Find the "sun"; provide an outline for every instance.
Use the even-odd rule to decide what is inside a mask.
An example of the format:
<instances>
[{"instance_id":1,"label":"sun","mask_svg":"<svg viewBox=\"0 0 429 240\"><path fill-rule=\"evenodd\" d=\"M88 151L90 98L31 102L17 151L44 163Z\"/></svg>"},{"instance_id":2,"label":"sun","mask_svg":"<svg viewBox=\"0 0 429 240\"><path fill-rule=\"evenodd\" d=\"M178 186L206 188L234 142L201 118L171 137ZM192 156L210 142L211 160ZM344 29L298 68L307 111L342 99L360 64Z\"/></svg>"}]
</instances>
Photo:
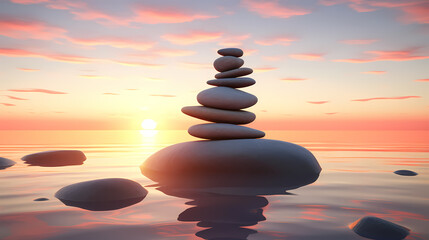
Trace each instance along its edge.
<instances>
[{"instance_id":1,"label":"sun","mask_svg":"<svg viewBox=\"0 0 429 240\"><path fill-rule=\"evenodd\" d=\"M150 119L146 119L142 121L141 126L144 130L152 130L156 129L157 124L154 120Z\"/></svg>"}]
</instances>

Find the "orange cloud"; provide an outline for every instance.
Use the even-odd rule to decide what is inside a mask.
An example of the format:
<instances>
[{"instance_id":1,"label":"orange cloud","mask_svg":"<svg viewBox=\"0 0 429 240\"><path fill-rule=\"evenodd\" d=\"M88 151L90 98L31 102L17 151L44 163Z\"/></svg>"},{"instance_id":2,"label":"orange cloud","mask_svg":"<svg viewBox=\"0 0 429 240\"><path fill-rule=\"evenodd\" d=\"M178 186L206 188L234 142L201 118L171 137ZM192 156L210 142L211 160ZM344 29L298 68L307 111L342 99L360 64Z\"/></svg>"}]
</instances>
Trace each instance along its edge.
<instances>
[{"instance_id":1,"label":"orange cloud","mask_svg":"<svg viewBox=\"0 0 429 240\"><path fill-rule=\"evenodd\" d=\"M28 99L11 96L7 95L5 96L11 99L18 100L28 100Z\"/></svg>"},{"instance_id":2,"label":"orange cloud","mask_svg":"<svg viewBox=\"0 0 429 240\"><path fill-rule=\"evenodd\" d=\"M342 43L352 45L364 45L373 43L378 41L378 39L355 39L353 40L347 40L339 41Z\"/></svg>"},{"instance_id":3,"label":"orange cloud","mask_svg":"<svg viewBox=\"0 0 429 240\"><path fill-rule=\"evenodd\" d=\"M309 61L318 61L323 60L323 54L313 54L309 53L311 54L292 54L288 56L294 59Z\"/></svg>"},{"instance_id":4,"label":"orange cloud","mask_svg":"<svg viewBox=\"0 0 429 240\"><path fill-rule=\"evenodd\" d=\"M175 95L161 94L152 94L149 96L162 97L177 97Z\"/></svg>"},{"instance_id":5,"label":"orange cloud","mask_svg":"<svg viewBox=\"0 0 429 240\"><path fill-rule=\"evenodd\" d=\"M203 31L199 30L201 31L192 31L187 33L179 34L166 34L162 36L162 38L174 44L183 45L188 45L203 42L208 42L213 41L221 37L224 34L221 32L211 32Z\"/></svg>"},{"instance_id":6,"label":"orange cloud","mask_svg":"<svg viewBox=\"0 0 429 240\"><path fill-rule=\"evenodd\" d=\"M279 68L273 67L263 67L259 68L255 68L253 69L255 73L259 72L263 72L272 71L277 69Z\"/></svg>"},{"instance_id":7,"label":"orange cloud","mask_svg":"<svg viewBox=\"0 0 429 240\"><path fill-rule=\"evenodd\" d=\"M385 71L368 71L366 72L362 72L360 73L367 74L384 74L387 72Z\"/></svg>"},{"instance_id":8,"label":"orange cloud","mask_svg":"<svg viewBox=\"0 0 429 240\"><path fill-rule=\"evenodd\" d=\"M421 98L421 96L401 96L397 97L377 97L373 98L359 99L355 99L350 101L356 101L363 102L377 100L399 100L413 98Z\"/></svg>"},{"instance_id":9,"label":"orange cloud","mask_svg":"<svg viewBox=\"0 0 429 240\"><path fill-rule=\"evenodd\" d=\"M0 35L6 36L11 38L22 39L35 39L50 40L58 38L64 37L64 35L67 31L59 27L49 26L45 23L37 21L26 21L19 19L2 17L0 20Z\"/></svg>"},{"instance_id":10,"label":"orange cloud","mask_svg":"<svg viewBox=\"0 0 429 240\"><path fill-rule=\"evenodd\" d=\"M193 55L196 53L195 51L178 49L165 48L161 48L153 51L153 53L154 53L161 56L170 57L188 56Z\"/></svg>"},{"instance_id":11,"label":"orange cloud","mask_svg":"<svg viewBox=\"0 0 429 240\"><path fill-rule=\"evenodd\" d=\"M113 62L126 66L140 66L152 68L160 68L165 66L162 64L158 64L148 63L140 62L124 61L120 61L112 60Z\"/></svg>"},{"instance_id":12,"label":"orange cloud","mask_svg":"<svg viewBox=\"0 0 429 240\"><path fill-rule=\"evenodd\" d=\"M70 55L64 54L45 54L33 52L21 49L4 48L0 48L0 55L12 57L35 57L44 58L46 59L58 61L72 63L85 63L89 62L94 59L81 56Z\"/></svg>"},{"instance_id":13,"label":"orange cloud","mask_svg":"<svg viewBox=\"0 0 429 240\"><path fill-rule=\"evenodd\" d=\"M243 41L249 38L250 36L250 34L245 34L245 35L227 36L222 38L220 42L218 44L225 47L236 47L242 45L242 41Z\"/></svg>"},{"instance_id":14,"label":"orange cloud","mask_svg":"<svg viewBox=\"0 0 429 240\"><path fill-rule=\"evenodd\" d=\"M138 15L134 17L134 21L147 24L172 23L179 23L190 22L196 20L204 20L219 17L211 15L198 13L192 13L184 9L160 7L159 8L151 6L147 6L139 5L133 11Z\"/></svg>"},{"instance_id":15,"label":"orange cloud","mask_svg":"<svg viewBox=\"0 0 429 240\"><path fill-rule=\"evenodd\" d=\"M296 38L284 36L279 36L275 37L267 38L259 40L255 40L254 43L265 46L279 45L283 45L285 46L290 45L290 43L297 40Z\"/></svg>"},{"instance_id":16,"label":"orange cloud","mask_svg":"<svg viewBox=\"0 0 429 240\"><path fill-rule=\"evenodd\" d=\"M0 103L1 104L5 106L17 106L15 104L5 103Z\"/></svg>"},{"instance_id":17,"label":"orange cloud","mask_svg":"<svg viewBox=\"0 0 429 240\"><path fill-rule=\"evenodd\" d=\"M287 81L300 81L309 80L306 78L283 78L280 80Z\"/></svg>"},{"instance_id":18,"label":"orange cloud","mask_svg":"<svg viewBox=\"0 0 429 240\"><path fill-rule=\"evenodd\" d=\"M416 80L413 81L420 82L429 82L429 79L418 79Z\"/></svg>"},{"instance_id":19,"label":"orange cloud","mask_svg":"<svg viewBox=\"0 0 429 240\"><path fill-rule=\"evenodd\" d=\"M55 94L69 94L65 92L56 91L45 89L10 89L6 91L17 92L21 92L34 93L38 93Z\"/></svg>"},{"instance_id":20,"label":"orange cloud","mask_svg":"<svg viewBox=\"0 0 429 240\"><path fill-rule=\"evenodd\" d=\"M103 76L95 75L80 75L80 77L85 78L92 79L96 79L103 78Z\"/></svg>"},{"instance_id":21,"label":"orange cloud","mask_svg":"<svg viewBox=\"0 0 429 240\"><path fill-rule=\"evenodd\" d=\"M368 51L364 53L371 55L373 55L371 57L354 59L338 59L333 61L338 62L360 63L363 63L379 61L405 61L416 60L425 59L429 58L429 56L419 56L414 54L414 51L410 50L405 50L403 51Z\"/></svg>"},{"instance_id":22,"label":"orange cloud","mask_svg":"<svg viewBox=\"0 0 429 240\"><path fill-rule=\"evenodd\" d=\"M141 40L141 38L137 38L140 40L134 40L130 38L107 37L93 38L86 38L88 39L80 38L74 38L68 37L67 39L73 43L82 45L91 46L105 45L110 46L117 48L130 48L140 50L145 50L150 48L156 44L156 42L150 41Z\"/></svg>"},{"instance_id":23,"label":"orange cloud","mask_svg":"<svg viewBox=\"0 0 429 240\"><path fill-rule=\"evenodd\" d=\"M246 9L247 8L250 11L255 12L261 16L267 18L273 17L280 18L289 18L294 16L305 15L310 13L310 11L308 10L293 8L286 7L279 4L278 0L270 1L247 0L243 0L242 3Z\"/></svg>"},{"instance_id":24,"label":"orange cloud","mask_svg":"<svg viewBox=\"0 0 429 240\"><path fill-rule=\"evenodd\" d=\"M37 69L23 68L16 68L19 70L29 72L39 71L41 69Z\"/></svg>"},{"instance_id":25,"label":"orange cloud","mask_svg":"<svg viewBox=\"0 0 429 240\"><path fill-rule=\"evenodd\" d=\"M307 101L307 103L314 104L324 104L330 102L328 101Z\"/></svg>"}]
</instances>

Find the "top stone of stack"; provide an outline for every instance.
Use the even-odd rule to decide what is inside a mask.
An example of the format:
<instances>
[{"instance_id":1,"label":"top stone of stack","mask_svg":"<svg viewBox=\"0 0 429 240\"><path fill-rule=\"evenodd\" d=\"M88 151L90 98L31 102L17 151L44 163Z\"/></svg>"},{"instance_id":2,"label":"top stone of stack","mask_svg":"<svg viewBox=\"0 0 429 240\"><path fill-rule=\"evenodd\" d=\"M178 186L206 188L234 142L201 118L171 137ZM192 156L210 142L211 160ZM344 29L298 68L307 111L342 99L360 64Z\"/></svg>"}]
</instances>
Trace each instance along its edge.
<instances>
[{"instance_id":1,"label":"top stone of stack","mask_svg":"<svg viewBox=\"0 0 429 240\"><path fill-rule=\"evenodd\" d=\"M223 56L230 56L239 57L243 56L243 51L241 49L237 48L223 48L225 49L221 49L217 51L217 53Z\"/></svg>"}]
</instances>

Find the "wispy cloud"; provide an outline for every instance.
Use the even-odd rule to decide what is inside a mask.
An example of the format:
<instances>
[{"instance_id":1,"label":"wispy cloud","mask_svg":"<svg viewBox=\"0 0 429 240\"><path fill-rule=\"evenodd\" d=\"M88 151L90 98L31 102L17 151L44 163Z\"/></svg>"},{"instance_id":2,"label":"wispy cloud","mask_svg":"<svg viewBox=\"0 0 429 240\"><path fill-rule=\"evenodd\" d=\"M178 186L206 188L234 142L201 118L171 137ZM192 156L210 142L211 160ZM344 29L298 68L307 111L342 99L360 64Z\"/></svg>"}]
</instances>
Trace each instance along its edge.
<instances>
[{"instance_id":1,"label":"wispy cloud","mask_svg":"<svg viewBox=\"0 0 429 240\"><path fill-rule=\"evenodd\" d=\"M208 42L213 41L221 37L224 34L221 32L211 32L200 30L197 30L186 33L176 34L166 34L162 36L162 38L174 44L183 45L188 45L203 42Z\"/></svg>"},{"instance_id":2,"label":"wispy cloud","mask_svg":"<svg viewBox=\"0 0 429 240\"><path fill-rule=\"evenodd\" d=\"M103 93L103 95L121 95L117 93L105 92L107 93Z\"/></svg>"},{"instance_id":3,"label":"wispy cloud","mask_svg":"<svg viewBox=\"0 0 429 240\"><path fill-rule=\"evenodd\" d=\"M193 55L197 52L190 50L181 49L165 48L158 48L152 51L152 52L157 55L165 57L173 57L188 56Z\"/></svg>"},{"instance_id":4,"label":"wispy cloud","mask_svg":"<svg viewBox=\"0 0 429 240\"><path fill-rule=\"evenodd\" d=\"M10 0L11 2L19 4L31 4L46 3L52 0Z\"/></svg>"},{"instance_id":5,"label":"wispy cloud","mask_svg":"<svg viewBox=\"0 0 429 240\"><path fill-rule=\"evenodd\" d=\"M124 61L119 61L113 60L111 61L125 66L139 66L151 68L161 68L165 66L162 64L148 63L142 62Z\"/></svg>"},{"instance_id":6,"label":"wispy cloud","mask_svg":"<svg viewBox=\"0 0 429 240\"><path fill-rule=\"evenodd\" d=\"M307 54L291 54L288 56L294 59L309 61L318 61L323 60L323 54L309 53L305 53Z\"/></svg>"},{"instance_id":7,"label":"wispy cloud","mask_svg":"<svg viewBox=\"0 0 429 240\"><path fill-rule=\"evenodd\" d=\"M38 93L55 94L67 94L69 93L57 91L45 89L10 89L6 91L16 92L20 92L33 93Z\"/></svg>"},{"instance_id":8,"label":"wispy cloud","mask_svg":"<svg viewBox=\"0 0 429 240\"><path fill-rule=\"evenodd\" d=\"M92 46L98 46L102 45L107 46L111 46L117 48L128 48L140 50L144 50L148 49L152 47L156 44L156 42L147 40L142 40L142 37L136 38L140 40L135 40L131 38L109 37L87 38L77 38L67 37L68 40L73 43L81 45Z\"/></svg>"},{"instance_id":9,"label":"wispy cloud","mask_svg":"<svg viewBox=\"0 0 429 240\"><path fill-rule=\"evenodd\" d=\"M253 69L255 73L262 72L272 71L277 69L279 68L273 67L261 67L259 68L255 68Z\"/></svg>"},{"instance_id":10,"label":"wispy cloud","mask_svg":"<svg viewBox=\"0 0 429 240\"><path fill-rule=\"evenodd\" d=\"M372 98L358 99L350 100L353 101L364 102L368 101L379 100L400 100L414 98L421 98L421 96L399 96L397 97L378 97Z\"/></svg>"},{"instance_id":11,"label":"wispy cloud","mask_svg":"<svg viewBox=\"0 0 429 240\"><path fill-rule=\"evenodd\" d=\"M2 16L4 17L0 17L0 35L6 36L11 38L22 39L34 39L51 40L64 37L64 35L67 31L64 29L58 27L50 26L44 22L32 20L33 21L28 21L11 17L6 17Z\"/></svg>"},{"instance_id":12,"label":"wispy cloud","mask_svg":"<svg viewBox=\"0 0 429 240\"><path fill-rule=\"evenodd\" d=\"M196 69L209 69L213 68L213 65L211 64L200 63L190 62L184 62L180 64L182 65L182 66L187 68Z\"/></svg>"},{"instance_id":13,"label":"wispy cloud","mask_svg":"<svg viewBox=\"0 0 429 240\"><path fill-rule=\"evenodd\" d=\"M5 106L17 106L15 104L5 103L0 103L1 104Z\"/></svg>"},{"instance_id":14,"label":"wispy cloud","mask_svg":"<svg viewBox=\"0 0 429 240\"><path fill-rule=\"evenodd\" d=\"M7 97L14 100L28 100L28 99L16 97L7 95L4 95Z\"/></svg>"},{"instance_id":15,"label":"wispy cloud","mask_svg":"<svg viewBox=\"0 0 429 240\"><path fill-rule=\"evenodd\" d=\"M427 79L419 79L413 81L420 82L429 82L429 78Z\"/></svg>"},{"instance_id":16,"label":"wispy cloud","mask_svg":"<svg viewBox=\"0 0 429 240\"><path fill-rule=\"evenodd\" d=\"M339 62L360 63L374 62L379 61L407 61L425 59L429 58L429 56L423 56L417 55L415 54L415 50L405 50L401 51L368 51L364 53L371 56L363 58L341 59L334 60L332 61Z\"/></svg>"},{"instance_id":17,"label":"wispy cloud","mask_svg":"<svg viewBox=\"0 0 429 240\"><path fill-rule=\"evenodd\" d=\"M343 40L339 42L350 45L364 45L371 44L378 41L378 39L354 39L350 40Z\"/></svg>"},{"instance_id":18,"label":"wispy cloud","mask_svg":"<svg viewBox=\"0 0 429 240\"><path fill-rule=\"evenodd\" d=\"M307 103L314 104L325 104L330 102L328 101L307 101Z\"/></svg>"},{"instance_id":19,"label":"wispy cloud","mask_svg":"<svg viewBox=\"0 0 429 240\"><path fill-rule=\"evenodd\" d=\"M16 68L19 70L29 72L39 71L41 69L37 69L23 68Z\"/></svg>"},{"instance_id":20,"label":"wispy cloud","mask_svg":"<svg viewBox=\"0 0 429 240\"><path fill-rule=\"evenodd\" d=\"M278 0L270 1L248 0L243 0L242 3L247 10L254 12L263 17L268 18L272 17L279 18L289 18L294 16L305 15L311 13L311 11L295 7L287 7L280 4Z\"/></svg>"},{"instance_id":21,"label":"wispy cloud","mask_svg":"<svg viewBox=\"0 0 429 240\"><path fill-rule=\"evenodd\" d=\"M328 115L331 115L338 114L338 112L329 112L324 114Z\"/></svg>"},{"instance_id":22,"label":"wispy cloud","mask_svg":"<svg viewBox=\"0 0 429 240\"><path fill-rule=\"evenodd\" d=\"M296 78L291 77L287 78L283 78L280 80L287 81L300 81L309 80L306 78Z\"/></svg>"},{"instance_id":23,"label":"wispy cloud","mask_svg":"<svg viewBox=\"0 0 429 240\"><path fill-rule=\"evenodd\" d=\"M247 39L252 35L249 34L245 34L241 35L237 35L223 36L218 44L221 46L228 47L234 47L241 46L243 41Z\"/></svg>"},{"instance_id":24,"label":"wispy cloud","mask_svg":"<svg viewBox=\"0 0 429 240\"><path fill-rule=\"evenodd\" d=\"M387 72L385 71L368 71L366 72L362 72L360 73L367 74L378 74L376 75L384 74Z\"/></svg>"},{"instance_id":25,"label":"wispy cloud","mask_svg":"<svg viewBox=\"0 0 429 240\"><path fill-rule=\"evenodd\" d=\"M286 46L291 44L291 42L296 41L297 41L297 38L288 36L278 36L274 37L266 38L262 39L253 41L257 44L265 46L279 45L283 45Z\"/></svg>"},{"instance_id":26,"label":"wispy cloud","mask_svg":"<svg viewBox=\"0 0 429 240\"><path fill-rule=\"evenodd\" d=\"M35 57L64 62L73 63L85 63L89 62L94 59L92 59L87 57L72 55L62 54L56 54L49 53L51 54L39 53L30 51L22 49L6 48L0 48L0 55L14 57Z\"/></svg>"},{"instance_id":27,"label":"wispy cloud","mask_svg":"<svg viewBox=\"0 0 429 240\"><path fill-rule=\"evenodd\" d=\"M152 94L149 96L160 97L176 97L176 95L161 94Z\"/></svg>"},{"instance_id":28,"label":"wispy cloud","mask_svg":"<svg viewBox=\"0 0 429 240\"><path fill-rule=\"evenodd\" d=\"M149 24L170 23L178 23L191 22L195 20L204 20L219 17L213 15L201 13L192 12L188 9L184 9L171 7L159 7L144 5L138 5L134 10L137 16L135 16L134 21L141 23Z\"/></svg>"},{"instance_id":29,"label":"wispy cloud","mask_svg":"<svg viewBox=\"0 0 429 240\"><path fill-rule=\"evenodd\" d=\"M81 78L93 79L97 79L104 78L103 76L97 75L80 75Z\"/></svg>"}]
</instances>

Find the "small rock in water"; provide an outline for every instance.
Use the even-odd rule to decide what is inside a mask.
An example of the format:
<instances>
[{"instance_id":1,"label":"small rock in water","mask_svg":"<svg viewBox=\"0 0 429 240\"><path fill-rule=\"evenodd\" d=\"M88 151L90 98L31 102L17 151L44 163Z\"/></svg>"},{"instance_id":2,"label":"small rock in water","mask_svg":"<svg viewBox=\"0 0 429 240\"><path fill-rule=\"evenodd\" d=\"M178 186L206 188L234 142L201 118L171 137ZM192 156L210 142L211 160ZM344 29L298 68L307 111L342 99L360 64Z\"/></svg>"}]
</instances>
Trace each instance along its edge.
<instances>
[{"instance_id":1,"label":"small rock in water","mask_svg":"<svg viewBox=\"0 0 429 240\"><path fill-rule=\"evenodd\" d=\"M207 81L207 84L217 86L221 86L235 88L241 88L251 86L255 84L256 82L254 79L245 77L243 78L227 78L215 79Z\"/></svg>"},{"instance_id":2,"label":"small rock in water","mask_svg":"<svg viewBox=\"0 0 429 240\"><path fill-rule=\"evenodd\" d=\"M415 172L410 170L398 170L394 172L395 174L403 176L415 176L419 174Z\"/></svg>"},{"instance_id":3,"label":"small rock in water","mask_svg":"<svg viewBox=\"0 0 429 240\"><path fill-rule=\"evenodd\" d=\"M239 57L243 56L243 50L242 50L238 48L223 48L225 49L220 49L216 52L219 54L223 56L230 56Z\"/></svg>"},{"instance_id":4,"label":"small rock in water","mask_svg":"<svg viewBox=\"0 0 429 240\"><path fill-rule=\"evenodd\" d=\"M238 69L239 68L244 64L244 60L236 57L230 56L224 56L215 60L213 64L214 67L217 71L222 72L234 69Z\"/></svg>"},{"instance_id":5,"label":"small rock in water","mask_svg":"<svg viewBox=\"0 0 429 240\"><path fill-rule=\"evenodd\" d=\"M232 124L220 123L209 123L207 124L200 124L191 126L188 130L188 133L193 136L205 139L217 140L228 139L242 139L261 138L265 136L264 132L254 129L242 126Z\"/></svg>"},{"instance_id":6,"label":"small rock in water","mask_svg":"<svg viewBox=\"0 0 429 240\"><path fill-rule=\"evenodd\" d=\"M204 106L222 109L231 110L238 110L250 107L256 104L258 100L256 96L253 95L246 92L231 88L225 87L213 87L200 92L197 96L197 101Z\"/></svg>"},{"instance_id":7,"label":"small rock in water","mask_svg":"<svg viewBox=\"0 0 429 240\"><path fill-rule=\"evenodd\" d=\"M350 225L350 227L354 232L360 236L371 239L380 240L401 240L405 238L409 235L410 230L404 227L399 225L380 218L370 216L366 216L358 220Z\"/></svg>"},{"instance_id":8,"label":"small rock in water","mask_svg":"<svg viewBox=\"0 0 429 240\"><path fill-rule=\"evenodd\" d=\"M37 198L32 201L47 201L50 199L46 198L42 197L43 198Z\"/></svg>"},{"instance_id":9,"label":"small rock in water","mask_svg":"<svg viewBox=\"0 0 429 240\"><path fill-rule=\"evenodd\" d=\"M245 124L249 123L255 120L256 116L254 113L246 111L240 110L235 111L212 108L207 107L203 106L188 106L182 108L182 112L190 116L204 120L221 123Z\"/></svg>"},{"instance_id":10,"label":"small rock in water","mask_svg":"<svg viewBox=\"0 0 429 240\"><path fill-rule=\"evenodd\" d=\"M146 196L148 192L138 183L131 180L119 178L108 178L82 182L70 185L63 188L56 192L55 196L67 206L72 206L94 211L102 211L120 209L137 203L143 200Z\"/></svg>"},{"instance_id":11,"label":"small rock in water","mask_svg":"<svg viewBox=\"0 0 429 240\"><path fill-rule=\"evenodd\" d=\"M6 158L0 157L0 170L5 169L12 166L16 164L16 162L12 160Z\"/></svg>"},{"instance_id":12,"label":"small rock in water","mask_svg":"<svg viewBox=\"0 0 429 240\"><path fill-rule=\"evenodd\" d=\"M232 78L244 76L253 73L253 70L250 68L237 68L239 69L235 69L223 72L217 73L215 76L215 78L219 79L222 78Z\"/></svg>"},{"instance_id":13,"label":"small rock in water","mask_svg":"<svg viewBox=\"0 0 429 240\"><path fill-rule=\"evenodd\" d=\"M86 158L85 154L81 151L77 150L56 150L52 151L48 151L31 154L22 157L23 161L31 166L55 167L63 166L76 165L82 165Z\"/></svg>"}]
</instances>

